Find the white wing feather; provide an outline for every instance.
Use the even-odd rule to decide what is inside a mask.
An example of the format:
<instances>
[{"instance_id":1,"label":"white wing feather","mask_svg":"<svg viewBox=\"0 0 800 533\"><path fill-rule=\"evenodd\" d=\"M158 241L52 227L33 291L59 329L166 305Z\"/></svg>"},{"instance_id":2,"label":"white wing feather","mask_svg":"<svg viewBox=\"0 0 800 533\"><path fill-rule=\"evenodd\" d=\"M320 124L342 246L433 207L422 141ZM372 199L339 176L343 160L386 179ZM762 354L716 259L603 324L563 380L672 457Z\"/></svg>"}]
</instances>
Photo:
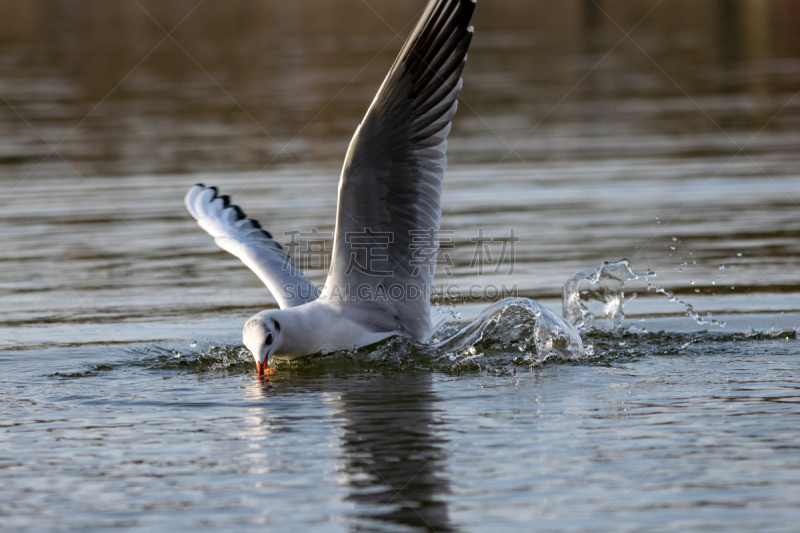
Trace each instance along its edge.
<instances>
[{"instance_id":1,"label":"white wing feather","mask_svg":"<svg viewBox=\"0 0 800 533\"><path fill-rule=\"evenodd\" d=\"M319 291L299 270L280 245L272 237L270 233L262 229L256 220L248 219L238 206L231 204L228 196L218 196L215 186L207 188L199 184L194 186L187 192L184 201L187 210L197 222L199 226L212 236L219 247L237 257L261 279L275 298L282 309L299 305L315 300L319 295Z\"/></svg>"},{"instance_id":2,"label":"white wing feather","mask_svg":"<svg viewBox=\"0 0 800 533\"><path fill-rule=\"evenodd\" d=\"M430 300L436 258L441 212L440 198L446 162L446 139L462 85L461 76L473 30L468 26L475 4L474 0L431 0L418 24L408 39L351 141L340 180L336 228L331 270L321 298L337 303L353 317L377 330L399 332L421 341L431 333Z\"/></svg>"}]
</instances>

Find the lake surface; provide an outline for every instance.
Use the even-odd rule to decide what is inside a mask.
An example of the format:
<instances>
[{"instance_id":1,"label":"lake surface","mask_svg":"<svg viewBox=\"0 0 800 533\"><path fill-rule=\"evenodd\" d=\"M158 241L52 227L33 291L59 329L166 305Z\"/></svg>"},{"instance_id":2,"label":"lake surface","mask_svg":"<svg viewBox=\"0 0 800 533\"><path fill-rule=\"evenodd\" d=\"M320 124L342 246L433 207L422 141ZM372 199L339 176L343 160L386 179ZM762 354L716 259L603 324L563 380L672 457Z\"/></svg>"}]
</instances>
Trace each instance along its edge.
<instances>
[{"instance_id":1,"label":"lake surface","mask_svg":"<svg viewBox=\"0 0 800 533\"><path fill-rule=\"evenodd\" d=\"M460 108L450 135L435 306L450 316L443 338L506 295L535 299L560 315L563 284L571 274L627 258L635 271L656 276L625 285L625 318L616 329L603 320L581 335L587 352L576 360L540 357L526 337L534 319L505 313L475 345L442 355L394 339L372 349L279 365L276 376L259 380L240 340L244 320L275 302L253 274L215 245L184 211L181 198L194 182L216 185L287 246L314 282L323 283L331 247L339 165L354 130L424 2L375 1L277 2L52 2L0 3L0 366L0 524L3 530L536 531L795 531L800 513L800 138L800 1L693 2L479 2Z\"/></svg>"}]
</instances>

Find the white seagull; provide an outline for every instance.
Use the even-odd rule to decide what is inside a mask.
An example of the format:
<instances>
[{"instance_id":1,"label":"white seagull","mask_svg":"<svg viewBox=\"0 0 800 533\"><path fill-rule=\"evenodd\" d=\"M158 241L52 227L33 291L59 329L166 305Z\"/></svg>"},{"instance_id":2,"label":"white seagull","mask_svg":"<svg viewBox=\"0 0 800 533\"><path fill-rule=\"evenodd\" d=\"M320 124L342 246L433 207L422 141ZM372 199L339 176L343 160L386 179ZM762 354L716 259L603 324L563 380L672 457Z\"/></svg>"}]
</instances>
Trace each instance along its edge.
<instances>
[{"instance_id":1,"label":"white seagull","mask_svg":"<svg viewBox=\"0 0 800 533\"><path fill-rule=\"evenodd\" d=\"M447 140L462 84L461 76L474 29L469 24L476 0L430 0L422 17L404 45L350 143L341 174L331 268L322 292L304 277L280 245L254 220L249 218L226 196L218 196L216 187L193 186L185 197L185 206L201 227L213 237L217 245L234 255L259 276L276 299L280 308L263 311L249 319L243 329L243 343L253 354L259 374L267 373L270 356L291 358L362 347L395 335L424 343L438 326L432 318L430 301L441 217L441 191L446 162Z\"/></svg>"}]
</instances>

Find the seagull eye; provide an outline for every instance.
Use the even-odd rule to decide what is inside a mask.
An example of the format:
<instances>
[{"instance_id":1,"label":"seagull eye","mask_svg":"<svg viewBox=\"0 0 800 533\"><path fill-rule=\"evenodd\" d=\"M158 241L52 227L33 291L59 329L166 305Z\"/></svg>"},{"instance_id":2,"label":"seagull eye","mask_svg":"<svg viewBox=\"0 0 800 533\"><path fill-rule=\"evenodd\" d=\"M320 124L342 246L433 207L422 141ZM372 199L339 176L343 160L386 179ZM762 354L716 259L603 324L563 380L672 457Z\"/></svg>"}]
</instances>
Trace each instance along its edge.
<instances>
[{"instance_id":1,"label":"seagull eye","mask_svg":"<svg viewBox=\"0 0 800 533\"><path fill-rule=\"evenodd\" d=\"M273 341L273 337L271 333L267 335L265 341L265 345L271 345Z\"/></svg>"}]
</instances>

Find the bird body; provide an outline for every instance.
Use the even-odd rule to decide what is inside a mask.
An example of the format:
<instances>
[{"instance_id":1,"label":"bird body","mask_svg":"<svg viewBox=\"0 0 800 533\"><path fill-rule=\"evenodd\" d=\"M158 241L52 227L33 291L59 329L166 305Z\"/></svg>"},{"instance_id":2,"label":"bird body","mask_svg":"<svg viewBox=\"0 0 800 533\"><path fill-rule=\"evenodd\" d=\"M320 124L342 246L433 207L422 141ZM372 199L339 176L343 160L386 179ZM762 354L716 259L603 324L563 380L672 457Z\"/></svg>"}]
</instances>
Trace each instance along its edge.
<instances>
[{"instance_id":1,"label":"bird body","mask_svg":"<svg viewBox=\"0 0 800 533\"><path fill-rule=\"evenodd\" d=\"M345 158L340 182L331 268L323 290L316 288L300 271L272 236L213 187L193 186L184 199L188 211L222 248L240 258L269 288L281 308L263 311L248 320L243 329L243 342L253 354L260 374L274 355L292 357L357 348L397 335L421 342L428 339L437 325L432 318L430 302L441 215L441 192L446 162L447 139L462 84L461 77L473 32L469 24L475 5L475 0L430 0L421 18L406 41L353 138ZM416 244L421 240L435 253L414 254Z\"/></svg>"},{"instance_id":2,"label":"bird body","mask_svg":"<svg viewBox=\"0 0 800 533\"><path fill-rule=\"evenodd\" d=\"M371 328L363 322L348 317L346 309L332 302L318 300L300 306L286 309L274 309L260 312L249 320L257 322L276 322L284 333L279 351L273 354L286 359L292 359L318 353L327 353L342 350L350 350L376 343L386 338L401 333L397 331L382 331ZM245 345L258 344L262 337L257 334L245 338Z\"/></svg>"}]
</instances>

